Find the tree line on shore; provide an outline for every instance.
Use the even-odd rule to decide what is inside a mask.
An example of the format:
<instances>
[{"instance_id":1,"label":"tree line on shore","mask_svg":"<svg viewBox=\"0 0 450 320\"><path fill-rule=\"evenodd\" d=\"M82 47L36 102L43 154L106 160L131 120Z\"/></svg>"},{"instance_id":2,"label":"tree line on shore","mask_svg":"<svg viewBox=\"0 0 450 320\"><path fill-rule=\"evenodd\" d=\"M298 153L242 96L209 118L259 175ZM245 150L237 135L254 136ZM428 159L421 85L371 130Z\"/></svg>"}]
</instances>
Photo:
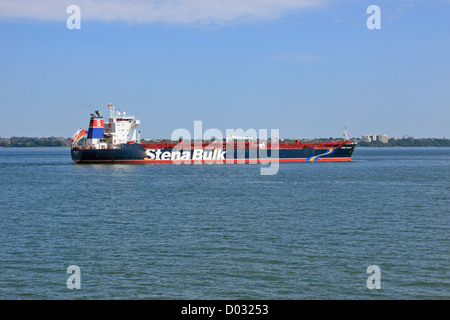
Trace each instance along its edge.
<instances>
[{"instance_id":1,"label":"tree line on shore","mask_svg":"<svg viewBox=\"0 0 450 320\"><path fill-rule=\"evenodd\" d=\"M360 147L450 147L450 139L445 139L430 138L426 139L401 139L395 140L391 139L386 143L379 141L366 142L362 141L358 142L357 146Z\"/></svg>"},{"instance_id":2,"label":"tree line on shore","mask_svg":"<svg viewBox=\"0 0 450 320\"><path fill-rule=\"evenodd\" d=\"M70 147L71 143L71 138L55 137L42 138L34 137L12 137L10 138L0 138L0 147Z\"/></svg>"}]
</instances>

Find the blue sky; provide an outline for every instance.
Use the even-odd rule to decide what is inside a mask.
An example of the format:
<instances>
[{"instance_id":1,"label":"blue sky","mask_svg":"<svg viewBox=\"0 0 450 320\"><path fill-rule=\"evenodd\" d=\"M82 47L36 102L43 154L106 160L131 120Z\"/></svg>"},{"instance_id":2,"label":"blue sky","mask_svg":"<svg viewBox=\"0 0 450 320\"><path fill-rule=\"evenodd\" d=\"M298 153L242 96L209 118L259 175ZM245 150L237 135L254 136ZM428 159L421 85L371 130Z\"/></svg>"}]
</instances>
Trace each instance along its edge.
<instances>
[{"instance_id":1,"label":"blue sky","mask_svg":"<svg viewBox=\"0 0 450 320\"><path fill-rule=\"evenodd\" d=\"M210 1L206 0L136 1L97 1L95 8L84 0L78 1L81 11L81 30L69 30L66 26L67 6L77 1L0 1L0 137L21 136L71 136L80 126L87 127L90 113L97 109L105 114L109 102L141 119L142 137L168 138L176 128L185 128L193 132L193 120L203 120L203 129L279 129L281 137L309 138L320 137L340 137L345 125L351 136L373 133L400 137L404 135L419 137L450 137L450 0L419 1L273 0ZM366 27L367 7L374 4L381 8L381 30L370 30Z\"/></svg>"}]
</instances>

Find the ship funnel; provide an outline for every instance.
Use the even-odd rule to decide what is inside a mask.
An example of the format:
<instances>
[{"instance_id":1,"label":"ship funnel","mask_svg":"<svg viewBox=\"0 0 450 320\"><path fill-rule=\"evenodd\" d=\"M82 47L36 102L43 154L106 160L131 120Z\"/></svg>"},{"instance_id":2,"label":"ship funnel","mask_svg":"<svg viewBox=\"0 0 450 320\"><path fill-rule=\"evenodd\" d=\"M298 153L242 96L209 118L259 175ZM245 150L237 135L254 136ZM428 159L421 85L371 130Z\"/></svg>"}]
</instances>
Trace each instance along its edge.
<instances>
[{"instance_id":1,"label":"ship funnel","mask_svg":"<svg viewBox=\"0 0 450 320\"><path fill-rule=\"evenodd\" d=\"M90 122L89 126L87 139L103 139L104 137L103 117L97 116L91 116Z\"/></svg>"}]
</instances>

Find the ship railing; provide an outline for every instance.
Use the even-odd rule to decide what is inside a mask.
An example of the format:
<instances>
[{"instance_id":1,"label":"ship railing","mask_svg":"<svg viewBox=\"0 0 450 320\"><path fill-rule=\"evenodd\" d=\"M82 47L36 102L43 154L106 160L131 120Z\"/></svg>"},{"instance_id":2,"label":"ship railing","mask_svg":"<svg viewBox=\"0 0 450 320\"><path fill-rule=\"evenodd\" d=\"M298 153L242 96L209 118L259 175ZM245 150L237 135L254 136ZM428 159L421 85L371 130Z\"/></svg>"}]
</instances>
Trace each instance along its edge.
<instances>
[{"instance_id":1,"label":"ship railing","mask_svg":"<svg viewBox=\"0 0 450 320\"><path fill-rule=\"evenodd\" d=\"M318 149L337 148L352 142L348 140L342 141L314 142L300 142L297 140L294 142L280 142L274 145L269 142L264 143L264 149L296 149L309 148ZM194 149L199 147L203 148L210 147L218 148L220 146L220 142L211 141L211 142L194 143L188 142L142 142L141 144L147 149L171 149L177 147L181 149ZM223 142L222 148L225 149L230 146L235 149L249 149L251 148L258 149L259 142L249 141L241 142Z\"/></svg>"}]
</instances>

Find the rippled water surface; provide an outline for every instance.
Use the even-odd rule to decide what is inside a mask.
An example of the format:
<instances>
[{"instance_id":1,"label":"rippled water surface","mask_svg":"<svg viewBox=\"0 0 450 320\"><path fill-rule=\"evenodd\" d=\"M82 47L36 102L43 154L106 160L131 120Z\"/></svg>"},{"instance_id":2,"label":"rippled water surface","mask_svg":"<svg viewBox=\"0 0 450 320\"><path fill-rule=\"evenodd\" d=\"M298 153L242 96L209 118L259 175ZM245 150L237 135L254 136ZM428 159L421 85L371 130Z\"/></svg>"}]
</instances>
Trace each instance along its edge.
<instances>
[{"instance_id":1,"label":"rippled water surface","mask_svg":"<svg viewBox=\"0 0 450 320\"><path fill-rule=\"evenodd\" d=\"M441 148L408 149L356 148L352 163L282 163L276 176L262 176L258 165L77 165L72 163L69 149L0 149L0 299L450 299L450 293L450 224L450 149ZM66 285L69 265L78 265L81 271L81 289L69 290ZM369 265L378 265L381 271L381 289L369 290L366 285Z\"/></svg>"}]
</instances>

